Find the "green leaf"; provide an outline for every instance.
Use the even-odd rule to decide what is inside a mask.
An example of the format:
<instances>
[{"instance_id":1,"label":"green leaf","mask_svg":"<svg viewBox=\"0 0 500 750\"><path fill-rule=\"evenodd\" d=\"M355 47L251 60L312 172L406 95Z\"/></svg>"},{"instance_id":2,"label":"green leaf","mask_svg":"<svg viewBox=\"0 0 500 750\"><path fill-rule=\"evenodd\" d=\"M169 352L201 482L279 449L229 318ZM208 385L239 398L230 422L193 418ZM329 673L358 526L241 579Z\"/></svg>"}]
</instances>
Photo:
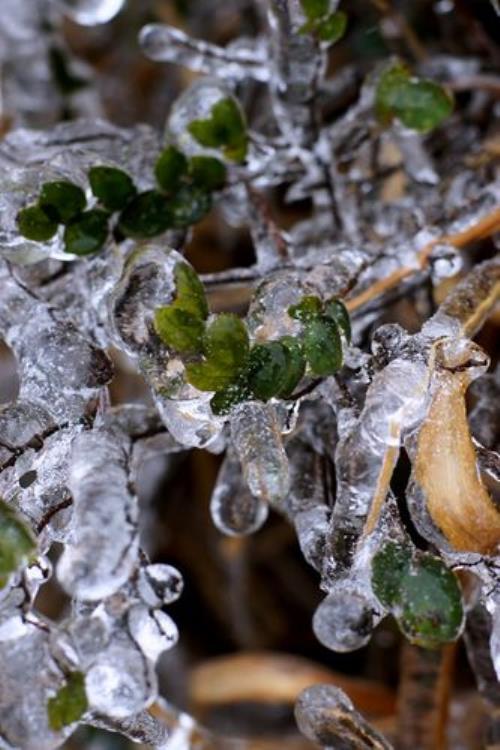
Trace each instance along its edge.
<instances>
[{"instance_id":1,"label":"green leaf","mask_svg":"<svg viewBox=\"0 0 500 750\"><path fill-rule=\"evenodd\" d=\"M229 413L235 405L244 401L249 400L252 396L244 373L224 388L215 393L210 402L213 413L217 416L225 415Z\"/></svg>"},{"instance_id":2,"label":"green leaf","mask_svg":"<svg viewBox=\"0 0 500 750\"><path fill-rule=\"evenodd\" d=\"M242 320L232 313L222 313L215 318L206 330L204 338L204 351L208 360L214 363L233 377L239 373L246 365L249 351L249 340L246 327Z\"/></svg>"},{"instance_id":3,"label":"green leaf","mask_svg":"<svg viewBox=\"0 0 500 750\"><path fill-rule=\"evenodd\" d=\"M280 343L275 341L255 345L251 350L248 365L248 381L250 389L256 398L265 402L279 393L285 382L288 360L288 350Z\"/></svg>"},{"instance_id":4,"label":"green leaf","mask_svg":"<svg viewBox=\"0 0 500 750\"><path fill-rule=\"evenodd\" d=\"M407 547L391 541L385 544L374 556L372 563L372 587L376 596L383 605L390 609L399 603L401 594L401 585L404 575L408 572L411 560L411 550Z\"/></svg>"},{"instance_id":5,"label":"green leaf","mask_svg":"<svg viewBox=\"0 0 500 750\"><path fill-rule=\"evenodd\" d=\"M320 40L326 42L333 44L342 38L345 33L347 25L347 15L341 11L337 11L329 16L325 19L320 21L316 24L316 32Z\"/></svg>"},{"instance_id":6,"label":"green leaf","mask_svg":"<svg viewBox=\"0 0 500 750\"><path fill-rule=\"evenodd\" d=\"M95 253L101 250L105 243L108 237L108 216L107 212L97 209L92 209L77 216L68 223L65 229L64 234L65 251L79 256L83 256Z\"/></svg>"},{"instance_id":7,"label":"green leaf","mask_svg":"<svg viewBox=\"0 0 500 750\"><path fill-rule=\"evenodd\" d=\"M456 640L460 633L464 617L461 590L455 574L447 568L440 559L430 554L425 553L418 556L402 580L400 595L400 607L396 614L401 630L410 641L424 648L435 648L445 643Z\"/></svg>"},{"instance_id":8,"label":"green leaf","mask_svg":"<svg viewBox=\"0 0 500 750\"><path fill-rule=\"evenodd\" d=\"M286 352L286 367L283 379L278 392L279 397L287 397L291 395L305 373L306 363L301 343L295 338L291 336L286 336L279 339L279 343L283 346Z\"/></svg>"},{"instance_id":9,"label":"green leaf","mask_svg":"<svg viewBox=\"0 0 500 750\"><path fill-rule=\"evenodd\" d=\"M293 318L302 322L312 320L321 316L322 312L322 302L317 296L309 295L303 297L297 305L293 305L288 308L288 314Z\"/></svg>"},{"instance_id":10,"label":"green leaf","mask_svg":"<svg viewBox=\"0 0 500 750\"><path fill-rule=\"evenodd\" d=\"M44 209L37 205L33 205L20 210L17 216L17 222L20 234L26 238L33 241L44 242L50 240L57 233L58 223L48 216Z\"/></svg>"},{"instance_id":11,"label":"green leaf","mask_svg":"<svg viewBox=\"0 0 500 750\"><path fill-rule=\"evenodd\" d=\"M60 180L44 183L42 186L39 201L39 205L51 216L57 221L65 224L78 214L82 212L86 205L86 200L84 191L76 185L68 181Z\"/></svg>"},{"instance_id":12,"label":"green leaf","mask_svg":"<svg viewBox=\"0 0 500 750\"><path fill-rule=\"evenodd\" d=\"M16 513L13 508L0 498L0 590L6 583L9 575L16 571L22 565L26 563L36 547L35 540L31 531L28 526L24 523Z\"/></svg>"},{"instance_id":13,"label":"green leaf","mask_svg":"<svg viewBox=\"0 0 500 750\"><path fill-rule=\"evenodd\" d=\"M313 21L322 18L328 14L330 6L330 0L301 0L302 9L307 19Z\"/></svg>"},{"instance_id":14,"label":"green leaf","mask_svg":"<svg viewBox=\"0 0 500 750\"><path fill-rule=\"evenodd\" d=\"M225 156L230 160L240 162L244 161L247 151L248 141L245 122L240 108L233 98L228 97L218 101L212 108L210 118L191 121L188 126L188 130L191 134L201 145L212 148L221 148Z\"/></svg>"},{"instance_id":15,"label":"green leaf","mask_svg":"<svg viewBox=\"0 0 500 750\"><path fill-rule=\"evenodd\" d=\"M383 73L377 86L375 101L375 106L377 115L381 121L387 123L396 117L407 127L422 132L428 132L442 123L453 111L453 100L443 87L429 80L421 80L413 77L405 66L398 63Z\"/></svg>"},{"instance_id":16,"label":"green leaf","mask_svg":"<svg viewBox=\"0 0 500 750\"><path fill-rule=\"evenodd\" d=\"M176 306L181 309L185 310L202 319L206 319L209 311L204 288L202 283L193 268L185 262L178 262L174 269L174 275L176 287Z\"/></svg>"},{"instance_id":17,"label":"green leaf","mask_svg":"<svg viewBox=\"0 0 500 750\"><path fill-rule=\"evenodd\" d=\"M64 727L78 721L88 708L88 704L85 687L84 675L80 672L73 672L67 678L66 684L58 691L56 695L48 700L47 709L49 725L54 731L59 731Z\"/></svg>"},{"instance_id":18,"label":"green leaf","mask_svg":"<svg viewBox=\"0 0 500 750\"><path fill-rule=\"evenodd\" d=\"M155 190L150 190L138 194L121 212L118 227L125 236L140 239L153 237L162 233L172 226L171 214L168 209L167 200L164 195Z\"/></svg>"},{"instance_id":19,"label":"green leaf","mask_svg":"<svg viewBox=\"0 0 500 750\"><path fill-rule=\"evenodd\" d=\"M89 180L92 192L95 196L105 208L112 212L120 210L136 195L137 191L131 177L125 172L117 168L106 166L94 166L89 171Z\"/></svg>"},{"instance_id":20,"label":"green leaf","mask_svg":"<svg viewBox=\"0 0 500 750\"><path fill-rule=\"evenodd\" d=\"M172 146L168 146L163 150L158 159L155 166L155 174L156 180L161 189L168 193L172 193L177 190L188 170L188 163L186 158L182 152Z\"/></svg>"},{"instance_id":21,"label":"green leaf","mask_svg":"<svg viewBox=\"0 0 500 750\"><path fill-rule=\"evenodd\" d=\"M167 346L175 351L185 354L201 353L202 349L202 342L204 331L204 325L203 321L200 317L185 309L179 308L175 302L171 305L159 308L155 311L154 318L154 326L157 333L162 340Z\"/></svg>"},{"instance_id":22,"label":"green leaf","mask_svg":"<svg viewBox=\"0 0 500 750\"><path fill-rule=\"evenodd\" d=\"M352 334L349 314L345 305L340 300L333 298L325 303L325 315L334 321L343 333L347 342L350 343Z\"/></svg>"},{"instance_id":23,"label":"green leaf","mask_svg":"<svg viewBox=\"0 0 500 750\"><path fill-rule=\"evenodd\" d=\"M234 379L234 375L224 369L223 365L217 361L206 361L190 363L186 364L186 376L189 383L195 387L202 391L221 391L229 385Z\"/></svg>"},{"instance_id":24,"label":"green leaf","mask_svg":"<svg viewBox=\"0 0 500 750\"><path fill-rule=\"evenodd\" d=\"M190 159L189 164L189 173L195 185L207 191L219 190L224 186L226 179L226 175L227 171L225 166L220 160L213 157L199 156L195 156Z\"/></svg>"},{"instance_id":25,"label":"green leaf","mask_svg":"<svg viewBox=\"0 0 500 750\"><path fill-rule=\"evenodd\" d=\"M170 217L171 226L177 228L186 228L200 221L209 211L212 205L212 199L210 194L203 189L190 185L183 185L168 202L168 210Z\"/></svg>"},{"instance_id":26,"label":"green leaf","mask_svg":"<svg viewBox=\"0 0 500 750\"><path fill-rule=\"evenodd\" d=\"M304 353L313 374L320 376L326 376L334 373L342 366L342 346L339 331L337 325L329 318L324 316L320 318L308 321L305 326L303 341L304 349Z\"/></svg>"}]
</instances>

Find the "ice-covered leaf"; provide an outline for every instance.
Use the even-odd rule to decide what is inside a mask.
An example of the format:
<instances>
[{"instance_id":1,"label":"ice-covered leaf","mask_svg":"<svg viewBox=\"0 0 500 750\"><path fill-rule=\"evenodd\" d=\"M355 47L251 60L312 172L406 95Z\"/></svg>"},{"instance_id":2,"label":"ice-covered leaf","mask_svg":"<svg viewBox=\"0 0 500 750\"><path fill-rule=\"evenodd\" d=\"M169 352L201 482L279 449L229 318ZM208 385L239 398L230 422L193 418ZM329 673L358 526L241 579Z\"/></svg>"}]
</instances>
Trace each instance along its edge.
<instances>
[{"instance_id":1,"label":"ice-covered leaf","mask_svg":"<svg viewBox=\"0 0 500 750\"><path fill-rule=\"evenodd\" d=\"M407 127L425 133L440 125L453 111L453 100L450 94L440 85L432 81L413 77L405 65L397 63L382 73L377 85L375 103L377 115L382 122L390 122L395 116Z\"/></svg>"},{"instance_id":2,"label":"ice-covered leaf","mask_svg":"<svg viewBox=\"0 0 500 750\"><path fill-rule=\"evenodd\" d=\"M215 103L212 108L210 118L193 120L188 126L188 130L201 145L213 148L221 148L225 156L232 161L240 162L244 160L247 152L247 137L245 121L241 109L233 98L227 97Z\"/></svg>"},{"instance_id":3,"label":"ice-covered leaf","mask_svg":"<svg viewBox=\"0 0 500 750\"><path fill-rule=\"evenodd\" d=\"M57 233L58 223L39 205L32 205L20 210L17 216L17 222L20 234L31 241L44 242L50 240Z\"/></svg>"},{"instance_id":4,"label":"ice-covered leaf","mask_svg":"<svg viewBox=\"0 0 500 750\"><path fill-rule=\"evenodd\" d=\"M203 336L205 327L203 321L196 315L174 303L174 304L160 308L155 312L154 323L155 329L162 340L173 350L185 354L201 353L203 346Z\"/></svg>"},{"instance_id":5,"label":"ice-covered leaf","mask_svg":"<svg viewBox=\"0 0 500 750\"><path fill-rule=\"evenodd\" d=\"M76 216L67 223L64 233L65 252L80 256L91 255L101 250L104 246L108 237L108 213L100 209L91 209Z\"/></svg>"},{"instance_id":6,"label":"ice-covered leaf","mask_svg":"<svg viewBox=\"0 0 500 750\"><path fill-rule=\"evenodd\" d=\"M47 707L48 716L50 727L55 730L59 730L66 726L78 721L88 708L88 704L85 689L84 675L80 672L74 672L68 675L64 686L60 688L56 695L49 699Z\"/></svg>"},{"instance_id":7,"label":"ice-covered leaf","mask_svg":"<svg viewBox=\"0 0 500 750\"><path fill-rule=\"evenodd\" d=\"M13 573L22 565L26 563L35 550L36 545L34 537L28 526L16 513L12 507L0 498L0 589L4 586L9 576Z\"/></svg>"},{"instance_id":8,"label":"ice-covered leaf","mask_svg":"<svg viewBox=\"0 0 500 750\"><path fill-rule=\"evenodd\" d=\"M179 187L188 170L188 163L186 158L182 152L172 146L167 146L160 155L155 165L155 176L159 187L167 193L174 193Z\"/></svg>"},{"instance_id":9,"label":"ice-covered leaf","mask_svg":"<svg viewBox=\"0 0 500 750\"><path fill-rule=\"evenodd\" d=\"M89 181L93 194L97 198L104 208L112 212L120 210L134 197L137 191L132 179L127 173L120 169L108 166L94 166L89 171Z\"/></svg>"},{"instance_id":10,"label":"ice-covered leaf","mask_svg":"<svg viewBox=\"0 0 500 750\"><path fill-rule=\"evenodd\" d=\"M66 224L72 219L83 211L86 205L86 200L84 191L75 184L68 181L58 180L57 181L45 182L42 186L39 198L39 204L55 221Z\"/></svg>"},{"instance_id":11,"label":"ice-covered leaf","mask_svg":"<svg viewBox=\"0 0 500 750\"><path fill-rule=\"evenodd\" d=\"M119 223L119 228L125 236L140 239L153 237L162 233L172 226L171 219L166 197L156 190L149 190L139 194L129 202L120 214Z\"/></svg>"},{"instance_id":12,"label":"ice-covered leaf","mask_svg":"<svg viewBox=\"0 0 500 750\"><path fill-rule=\"evenodd\" d=\"M321 376L326 376L334 374L342 366L342 346L339 331L336 323L328 317L324 316L320 318L312 320L307 323L304 330L303 339L304 353L312 373Z\"/></svg>"}]
</instances>

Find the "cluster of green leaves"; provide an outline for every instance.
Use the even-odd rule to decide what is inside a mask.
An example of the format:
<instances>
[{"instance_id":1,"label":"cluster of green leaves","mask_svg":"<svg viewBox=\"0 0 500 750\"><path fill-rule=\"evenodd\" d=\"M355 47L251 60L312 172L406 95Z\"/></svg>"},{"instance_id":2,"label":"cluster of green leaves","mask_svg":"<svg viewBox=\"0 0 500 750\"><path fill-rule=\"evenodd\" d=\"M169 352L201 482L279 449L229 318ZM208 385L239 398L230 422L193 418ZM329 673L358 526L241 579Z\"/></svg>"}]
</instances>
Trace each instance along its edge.
<instances>
[{"instance_id":1,"label":"cluster of green leaves","mask_svg":"<svg viewBox=\"0 0 500 750\"><path fill-rule=\"evenodd\" d=\"M231 161L238 162L243 162L247 154L248 142L246 123L242 112L236 101L228 96L216 102L211 109L210 118L193 120L187 128L191 135L202 145L209 148L220 149L225 157Z\"/></svg>"},{"instance_id":2,"label":"cluster of green leaves","mask_svg":"<svg viewBox=\"0 0 500 750\"><path fill-rule=\"evenodd\" d=\"M85 689L84 676L81 672L73 672L68 675L65 685L59 690L55 696L49 699L47 706L49 725L53 730L58 731L67 726L79 720L86 711L88 707L88 703Z\"/></svg>"},{"instance_id":3,"label":"cluster of green leaves","mask_svg":"<svg viewBox=\"0 0 500 750\"><path fill-rule=\"evenodd\" d=\"M393 542L387 542L374 556L372 564L372 584L375 595L396 619L401 630L408 640L424 648L436 648L445 643L456 640L460 633L464 616L460 586L454 573L447 568L441 559L428 553L414 552L407 546Z\"/></svg>"},{"instance_id":4,"label":"cluster of green leaves","mask_svg":"<svg viewBox=\"0 0 500 750\"><path fill-rule=\"evenodd\" d=\"M302 336L284 336L277 340L251 345L247 329L243 321L234 314L222 313L207 322L209 311L203 287L194 270L185 263L178 263L174 270L176 296L173 302L156 310L154 320L155 330L165 344L184 358L187 381L201 391L215 391L211 404L215 414L227 414L235 404L251 399L266 401L274 397L286 398L291 395L306 371L307 365L312 375L325 376L335 373L342 365L342 347L340 330L349 340L350 328L348 313L341 301L333 299L324 304L316 297L304 297L300 303L289 310L290 315L303 323Z\"/></svg>"},{"instance_id":5,"label":"cluster of green leaves","mask_svg":"<svg viewBox=\"0 0 500 750\"><path fill-rule=\"evenodd\" d=\"M375 107L377 116L382 123L387 124L397 117L406 127L425 133L435 128L452 113L454 104L452 96L441 86L430 80L416 78L405 64L396 62L383 71L377 85L375 97Z\"/></svg>"},{"instance_id":6,"label":"cluster of green leaves","mask_svg":"<svg viewBox=\"0 0 500 750\"><path fill-rule=\"evenodd\" d=\"M0 589L6 585L9 576L29 560L36 547L35 540L30 530L9 505L0 498Z\"/></svg>"},{"instance_id":7,"label":"cluster of green leaves","mask_svg":"<svg viewBox=\"0 0 500 750\"><path fill-rule=\"evenodd\" d=\"M155 165L156 189L139 192L128 174L118 168L100 165L90 168L88 175L91 190L98 202L98 207L87 210L84 190L69 181L63 180L44 183L37 203L23 209L18 213L17 220L20 233L28 239L41 242L51 240L60 225L64 225L64 244L66 252L80 256L94 254L102 249L111 231L110 220L113 214L119 213L114 229L120 236L142 239L154 237L171 228L185 228L201 220L211 208L213 192L223 187L226 179L226 166L214 157L196 156L188 160L184 154L172 146L168 146L161 153Z\"/></svg>"},{"instance_id":8,"label":"cluster of green leaves","mask_svg":"<svg viewBox=\"0 0 500 750\"><path fill-rule=\"evenodd\" d=\"M347 25L347 15L342 11L330 12L330 0L301 0L302 9L307 20L305 24L298 30L303 34L312 34L322 41L332 44L341 39L345 32Z\"/></svg>"}]
</instances>

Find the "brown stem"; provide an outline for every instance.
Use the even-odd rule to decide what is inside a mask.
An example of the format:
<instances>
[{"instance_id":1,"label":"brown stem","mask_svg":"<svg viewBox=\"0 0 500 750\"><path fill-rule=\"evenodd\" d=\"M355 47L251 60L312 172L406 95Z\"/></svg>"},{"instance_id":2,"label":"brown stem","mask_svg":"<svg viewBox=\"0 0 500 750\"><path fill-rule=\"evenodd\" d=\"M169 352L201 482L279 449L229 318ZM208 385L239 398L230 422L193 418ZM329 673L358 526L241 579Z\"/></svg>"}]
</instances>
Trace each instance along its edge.
<instances>
[{"instance_id":1,"label":"brown stem","mask_svg":"<svg viewBox=\"0 0 500 750\"><path fill-rule=\"evenodd\" d=\"M454 644L437 650L426 650L406 642L403 647L401 658L401 670L397 717L396 745L397 750L445 750L447 746L446 735L446 728L451 681L455 652Z\"/></svg>"},{"instance_id":2,"label":"brown stem","mask_svg":"<svg viewBox=\"0 0 500 750\"><path fill-rule=\"evenodd\" d=\"M399 268L384 279L380 279L355 296L346 301L347 309L351 312L383 294L394 287L405 279L420 271L424 270L428 263L432 251L436 245L443 244L452 245L457 248L461 248L472 242L489 236L500 229L500 206L496 208L471 227L456 233L435 238L421 248L418 254L418 262L416 266Z\"/></svg>"}]
</instances>

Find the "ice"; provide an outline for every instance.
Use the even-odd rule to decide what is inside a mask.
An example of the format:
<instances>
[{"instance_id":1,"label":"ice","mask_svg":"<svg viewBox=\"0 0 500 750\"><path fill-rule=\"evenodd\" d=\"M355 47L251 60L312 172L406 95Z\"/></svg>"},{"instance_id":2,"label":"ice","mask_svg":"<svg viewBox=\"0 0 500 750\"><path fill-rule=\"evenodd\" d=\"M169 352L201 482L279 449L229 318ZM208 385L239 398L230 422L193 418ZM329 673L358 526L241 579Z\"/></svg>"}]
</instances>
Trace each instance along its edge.
<instances>
[{"instance_id":1,"label":"ice","mask_svg":"<svg viewBox=\"0 0 500 750\"><path fill-rule=\"evenodd\" d=\"M339 688L329 685L315 685L306 689L299 695L295 709L296 720L302 733L309 739L325 748L344 750L391 750L391 746L381 734L370 726L366 720L358 713L349 697Z\"/></svg>"},{"instance_id":2,"label":"ice","mask_svg":"<svg viewBox=\"0 0 500 750\"><path fill-rule=\"evenodd\" d=\"M128 637L123 633L110 644L106 649L102 651L87 672L85 679L85 685L89 707L96 712L112 718L122 719L137 713L143 709L150 703L152 694L156 688L156 681L153 669L146 661L132 638Z\"/></svg>"},{"instance_id":3,"label":"ice","mask_svg":"<svg viewBox=\"0 0 500 750\"><path fill-rule=\"evenodd\" d=\"M151 611L143 605L136 605L128 612L128 625L131 635L138 645L143 653L150 661L155 662L161 653L174 646L178 639L178 630L172 619L165 613L160 610Z\"/></svg>"},{"instance_id":4,"label":"ice","mask_svg":"<svg viewBox=\"0 0 500 750\"><path fill-rule=\"evenodd\" d=\"M175 63L187 67L196 72L228 79L232 81L238 81L250 78L266 83L271 75L266 63L266 45L258 40L247 40L240 39L224 48L204 41L194 39L179 29L162 24L150 24L142 28L140 35L140 43L145 54L155 61Z\"/></svg>"},{"instance_id":5,"label":"ice","mask_svg":"<svg viewBox=\"0 0 500 750\"><path fill-rule=\"evenodd\" d=\"M273 406L255 401L248 401L235 408L230 419L232 441L241 464L243 475L249 489L253 496L272 504L282 502L289 489L289 468Z\"/></svg>"},{"instance_id":6,"label":"ice","mask_svg":"<svg viewBox=\"0 0 500 750\"><path fill-rule=\"evenodd\" d=\"M65 14L77 23L86 26L92 26L106 23L113 19L120 11L125 4L125 0L52 0L53 3Z\"/></svg>"},{"instance_id":7,"label":"ice","mask_svg":"<svg viewBox=\"0 0 500 750\"><path fill-rule=\"evenodd\" d=\"M128 481L129 446L122 440L106 430L82 433L74 440L69 483L74 505L73 520L75 525L71 540L64 550L57 567L58 579L67 592L82 599L95 601L113 594L129 577L136 563L138 553L137 518L137 506Z\"/></svg>"},{"instance_id":8,"label":"ice","mask_svg":"<svg viewBox=\"0 0 500 750\"><path fill-rule=\"evenodd\" d=\"M141 568L138 580L138 591L143 601L150 607L160 607L171 603L177 600L182 593L183 585L183 581L181 575L177 569L169 565L156 563L158 564L151 564Z\"/></svg>"},{"instance_id":9,"label":"ice","mask_svg":"<svg viewBox=\"0 0 500 750\"><path fill-rule=\"evenodd\" d=\"M254 533L265 523L268 513L268 505L263 498L253 496L244 484L239 461L232 450L228 450L220 469L210 502L210 512L215 526L223 533L230 536L238 536Z\"/></svg>"},{"instance_id":10,"label":"ice","mask_svg":"<svg viewBox=\"0 0 500 750\"><path fill-rule=\"evenodd\" d=\"M124 270L122 277L110 295L108 303L111 317L115 344L136 360L151 389L159 412L168 430L177 441L188 447L205 447L216 441L223 427L223 421L213 416L209 402L212 394L198 392L185 381L182 361L177 357L171 355L154 330L153 319L155 309L172 301L175 292L174 267L183 258L177 252L157 243L145 243L134 255Z\"/></svg>"}]
</instances>

